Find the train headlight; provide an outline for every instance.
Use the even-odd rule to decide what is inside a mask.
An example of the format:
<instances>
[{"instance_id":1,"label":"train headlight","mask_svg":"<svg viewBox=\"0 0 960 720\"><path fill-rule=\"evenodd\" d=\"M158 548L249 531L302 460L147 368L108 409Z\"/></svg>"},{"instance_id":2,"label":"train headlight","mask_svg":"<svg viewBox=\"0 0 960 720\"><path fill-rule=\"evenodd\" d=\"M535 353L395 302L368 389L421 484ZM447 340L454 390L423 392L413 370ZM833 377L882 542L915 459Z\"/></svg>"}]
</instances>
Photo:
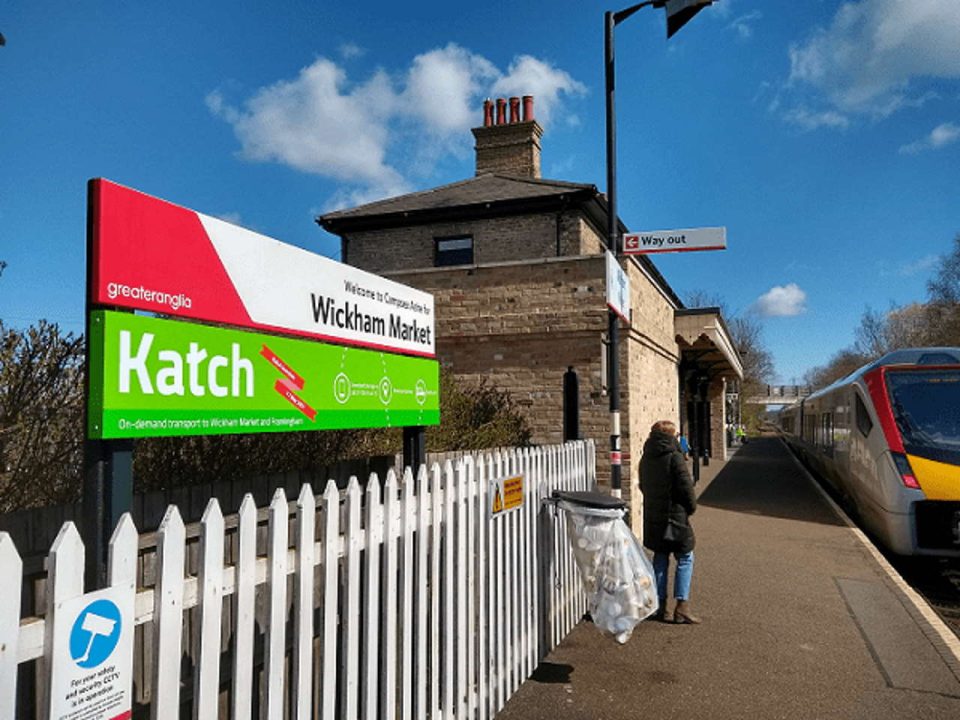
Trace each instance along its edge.
<instances>
[{"instance_id":1,"label":"train headlight","mask_svg":"<svg viewBox=\"0 0 960 720\"><path fill-rule=\"evenodd\" d=\"M904 486L914 489L920 489L920 486L914 474L907 457L903 454L895 452L891 454Z\"/></svg>"}]
</instances>

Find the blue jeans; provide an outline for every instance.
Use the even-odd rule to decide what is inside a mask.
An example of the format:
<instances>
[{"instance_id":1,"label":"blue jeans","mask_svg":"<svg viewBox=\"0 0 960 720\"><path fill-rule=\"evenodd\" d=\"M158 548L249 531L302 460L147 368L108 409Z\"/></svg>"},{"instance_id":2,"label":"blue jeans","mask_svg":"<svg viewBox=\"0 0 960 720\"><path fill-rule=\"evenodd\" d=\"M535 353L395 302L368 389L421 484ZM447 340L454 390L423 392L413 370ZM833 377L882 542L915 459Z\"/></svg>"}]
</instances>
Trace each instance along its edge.
<instances>
[{"instance_id":1,"label":"blue jeans","mask_svg":"<svg viewBox=\"0 0 960 720\"><path fill-rule=\"evenodd\" d=\"M677 563L674 581L674 599L679 600L689 600L695 554L691 551L687 553L674 553ZM662 599L667 598L667 588L670 553L654 553L653 564L657 587L658 597Z\"/></svg>"}]
</instances>

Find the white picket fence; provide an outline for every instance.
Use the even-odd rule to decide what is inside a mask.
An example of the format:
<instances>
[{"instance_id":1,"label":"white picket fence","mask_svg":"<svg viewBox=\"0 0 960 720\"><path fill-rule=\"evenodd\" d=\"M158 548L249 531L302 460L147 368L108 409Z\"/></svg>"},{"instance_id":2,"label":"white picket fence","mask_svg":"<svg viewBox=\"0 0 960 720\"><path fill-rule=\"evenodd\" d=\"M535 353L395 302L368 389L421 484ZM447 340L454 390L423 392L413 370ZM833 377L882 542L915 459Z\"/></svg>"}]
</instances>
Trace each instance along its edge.
<instances>
[{"instance_id":1,"label":"white picket fence","mask_svg":"<svg viewBox=\"0 0 960 720\"><path fill-rule=\"evenodd\" d=\"M139 537L128 515L123 517L110 542L108 585L136 582L137 661L135 697L150 708L150 718L167 720L191 713L194 718L334 719L492 718L583 615L587 605L567 541L563 515L540 503L556 489L583 490L595 488L595 449L592 442L466 457L398 478L391 471L383 483L373 474L363 490L354 477L343 493L331 481L318 499L305 484L294 506L278 489L266 513L259 512L248 494L235 517L226 522L215 498L210 501L197 532L188 533L175 506L170 506L154 538ZM43 617L21 617L20 592L0 592L0 718L35 717L33 712L18 715L17 665L34 661L38 717L44 717L44 689L49 678L52 610ZM64 524L48 555L45 608L83 593L84 549L73 523ZM523 508L492 517L489 485L492 478L525 475ZM0 575L9 588L19 588L22 562L9 536L0 532ZM144 558L155 541L155 557Z\"/></svg>"}]
</instances>

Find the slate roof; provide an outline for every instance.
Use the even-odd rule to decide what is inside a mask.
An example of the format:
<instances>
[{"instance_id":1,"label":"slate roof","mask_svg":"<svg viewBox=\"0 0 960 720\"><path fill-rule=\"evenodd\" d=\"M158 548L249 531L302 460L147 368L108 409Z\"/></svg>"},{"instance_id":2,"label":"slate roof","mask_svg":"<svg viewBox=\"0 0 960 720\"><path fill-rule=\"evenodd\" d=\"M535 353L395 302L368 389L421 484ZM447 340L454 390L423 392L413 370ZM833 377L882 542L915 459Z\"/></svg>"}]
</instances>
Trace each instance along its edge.
<instances>
[{"instance_id":1,"label":"slate roof","mask_svg":"<svg viewBox=\"0 0 960 720\"><path fill-rule=\"evenodd\" d=\"M411 212L505 201L553 197L568 195L573 192L597 192L596 187L590 184L582 184L560 181L517 177L490 173L426 190L374 202L353 208L331 212L321 217L325 220L366 217L404 212Z\"/></svg>"},{"instance_id":2,"label":"slate roof","mask_svg":"<svg viewBox=\"0 0 960 720\"><path fill-rule=\"evenodd\" d=\"M316 218L317 223L329 232L340 235L357 231L393 228L448 220L453 221L555 210L577 204L603 237L607 235L607 200L595 185L488 173L464 180L347 209L330 212ZM640 255L636 259L681 309L683 304L648 256ZM628 230L618 218L618 232L623 233Z\"/></svg>"}]
</instances>

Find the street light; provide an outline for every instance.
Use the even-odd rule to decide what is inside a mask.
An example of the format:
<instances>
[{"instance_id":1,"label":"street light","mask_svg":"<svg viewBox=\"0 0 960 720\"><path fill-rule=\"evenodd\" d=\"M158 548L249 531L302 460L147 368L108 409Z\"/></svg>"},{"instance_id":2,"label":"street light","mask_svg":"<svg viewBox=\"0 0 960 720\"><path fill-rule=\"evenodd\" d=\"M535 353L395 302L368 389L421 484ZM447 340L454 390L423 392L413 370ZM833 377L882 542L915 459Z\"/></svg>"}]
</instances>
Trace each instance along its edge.
<instances>
[{"instance_id":1,"label":"street light","mask_svg":"<svg viewBox=\"0 0 960 720\"><path fill-rule=\"evenodd\" d=\"M617 12L605 12L605 75L606 97L606 152L607 174L608 230L608 249L617 257L620 253L620 235L617 222L616 191L616 137L614 92L615 86L614 35L615 27L641 9L648 6L666 9L667 40L677 32L703 8L712 4L714 0L647 0ZM611 472L611 495L621 497L622 489L620 434L619 363L618 343L619 339L619 318L611 309L608 314L609 359L608 366L609 407L611 418L610 452Z\"/></svg>"}]
</instances>

